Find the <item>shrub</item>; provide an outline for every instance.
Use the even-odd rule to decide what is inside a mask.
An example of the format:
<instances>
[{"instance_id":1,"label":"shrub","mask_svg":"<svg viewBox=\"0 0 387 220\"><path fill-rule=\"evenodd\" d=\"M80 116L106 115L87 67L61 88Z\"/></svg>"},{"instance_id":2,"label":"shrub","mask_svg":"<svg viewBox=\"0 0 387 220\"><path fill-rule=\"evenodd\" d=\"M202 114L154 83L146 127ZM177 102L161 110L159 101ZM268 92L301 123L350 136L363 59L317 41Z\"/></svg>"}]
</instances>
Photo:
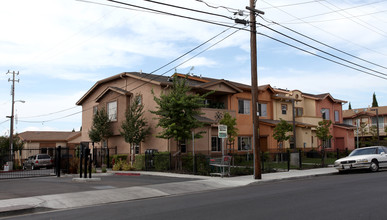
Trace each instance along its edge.
<instances>
[{"instance_id":1,"label":"shrub","mask_svg":"<svg viewBox=\"0 0 387 220\"><path fill-rule=\"evenodd\" d=\"M133 168L137 170L145 170L145 154L139 154L135 156L135 160L133 164Z\"/></svg>"},{"instance_id":2,"label":"shrub","mask_svg":"<svg viewBox=\"0 0 387 220\"><path fill-rule=\"evenodd\" d=\"M168 152L160 152L155 154L153 160L154 160L154 164L155 170L160 171L165 171L170 170L170 153Z\"/></svg>"}]
</instances>

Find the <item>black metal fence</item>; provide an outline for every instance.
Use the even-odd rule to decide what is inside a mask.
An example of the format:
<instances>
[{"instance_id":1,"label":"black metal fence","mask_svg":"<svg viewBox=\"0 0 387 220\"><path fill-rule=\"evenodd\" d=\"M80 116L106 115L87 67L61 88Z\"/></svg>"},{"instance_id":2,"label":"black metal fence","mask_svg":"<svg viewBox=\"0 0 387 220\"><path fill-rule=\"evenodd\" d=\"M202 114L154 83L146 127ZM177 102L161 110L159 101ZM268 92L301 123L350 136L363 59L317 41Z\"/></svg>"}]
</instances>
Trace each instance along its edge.
<instances>
[{"instance_id":1,"label":"black metal fence","mask_svg":"<svg viewBox=\"0 0 387 220\"><path fill-rule=\"evenodd\" d=\"M262 173L281 172L285 172L291 169L306 169L326 167L333 164L335 160L348 155L350 152L349 150L325 150L325 152L320 150L311 150L307 151L297 150L290 150L282 152L261 152L261 167ZM136 155L135 168L138 170L161 171L195 174L200 175L208 175L214 172L215 167L210 166L210 160L217 157L198 154L194 156L191 154L187 154L174 156L167 152L158 153L156 152L152 154L142 155ZM245 153L247 154L237 154L231 155L230 169L230 173L232 176L241 175L249 175L253 174L254 164L254 158L253 154Z\"/></svg>"},{"instance_id":2,"label":"black metal fence","mask_svg":"<svg viewBox=\"0 0 387 220\"><path fill-rule=\"evenodd\" d=\"M1 152L0 161L0 179L19 178L46 176L55 175L56 156L57 152L55 148L41 148L37 149L26 149L15 151L12 156L9 151ZM67 148L61 148L61 157L60 161L61 167L61 172L68 173L70 166L70 160L74 157L74 152L72 152ZM46 162L45 166L39 166L39 160L33 160L32 157L39 154L48 155L50 159L45 159L50 162ZM13 156L13 160L11 159Z\"/></svg>"}]
</instances>

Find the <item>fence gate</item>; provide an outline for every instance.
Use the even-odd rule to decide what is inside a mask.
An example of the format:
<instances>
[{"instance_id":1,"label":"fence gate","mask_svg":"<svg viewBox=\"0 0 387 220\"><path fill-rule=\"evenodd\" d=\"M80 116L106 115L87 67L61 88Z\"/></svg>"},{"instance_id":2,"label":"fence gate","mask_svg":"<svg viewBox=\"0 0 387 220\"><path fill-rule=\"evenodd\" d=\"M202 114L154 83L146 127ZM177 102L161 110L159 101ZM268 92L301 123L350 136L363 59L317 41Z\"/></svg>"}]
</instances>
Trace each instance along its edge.
<instances>
[{"instance_id":1,"label":"fence gate","mask_svg":"<svg viewBox=\"0 0 387 220\"><path fill-rule=\"evenodd\" d=\"M55 148L39 148L37 149L25 149L14 152L13 159L13 165L11 162L11 156L9 151L1 152L0 159L0 179L23 178L33 177L48 176L55 176L56 152L57 152ZM68 172L70 164L70 159L74 156L72 151L70 152L69 148L62 148L61 153L61 172L66 173ZM12 164L12 167L9 165Z\"/></svg>"}]
</instances>

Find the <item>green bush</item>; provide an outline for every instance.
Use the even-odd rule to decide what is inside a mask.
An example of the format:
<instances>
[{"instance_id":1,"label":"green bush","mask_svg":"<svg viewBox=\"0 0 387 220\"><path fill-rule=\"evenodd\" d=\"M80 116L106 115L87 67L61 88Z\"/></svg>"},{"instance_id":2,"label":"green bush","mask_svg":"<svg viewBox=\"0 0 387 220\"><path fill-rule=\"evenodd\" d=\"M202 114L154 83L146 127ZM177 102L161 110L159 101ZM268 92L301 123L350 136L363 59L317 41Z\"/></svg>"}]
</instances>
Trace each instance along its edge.
<instances>
[{"instance_id":1,"label":"green bush","mask_svg":"<svg viewBox=\"0 0 387 220\"><path fill-rule=\"evenodd\" d=\"M183 172L192 173L193 171L193 158L192 153L188 153L186 154L181 156L182 166Z\"/></svg>"},{"instance_id":2,"label":"green bush","mask_svg":"<svg viewBox=\"0 0 387 220\"><path fill-rule=\"evenodd\" d=\"M133 167L137 170L145 170L145 154L139 154L135 156L135 160L133 164Z\"/></svg>"},{"instance_id":3,"label":"green bush","mask_svg":"<svg viewBox=\"0 0 387 220\"><path fill-rule=\"evenodd\" d=\"M170 153L168 152L160 152L155 154L153 160L154 158L154 167L156 171L166 171L170 170Z\"/></svg>"},{"instance_id":4,"label":"green bush","mask_svg":"<svg viewBox=\"0 0 387 220\"><path fill-rule=\"evenodd\" d=\"M231 167L230 171L230 175L233 176L248 175L252 175L254 172L253 168L247 167Z\"/></svg>"},{"instance_id":5,"label":"green bush","mask_svg":"<svg viewBox=\"0 0 387 220\"><path fill-rule=\"evenodd\" d=\"M196 171L198 175L209 175L211 170L210 166L209 165L209 158L202 154L198 154L197 156L196 154L196 160L195 162L197 171L196 169Z\"/></svg>"}]
</instances>

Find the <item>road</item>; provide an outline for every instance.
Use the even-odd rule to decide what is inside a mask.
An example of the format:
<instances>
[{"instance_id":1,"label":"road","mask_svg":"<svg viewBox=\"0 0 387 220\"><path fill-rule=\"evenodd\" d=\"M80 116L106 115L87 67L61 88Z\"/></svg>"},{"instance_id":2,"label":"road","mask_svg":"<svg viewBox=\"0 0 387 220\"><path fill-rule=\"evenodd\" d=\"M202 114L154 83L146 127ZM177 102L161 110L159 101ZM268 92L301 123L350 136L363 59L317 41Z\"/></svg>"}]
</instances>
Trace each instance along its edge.
<instances>
[{"instance_id":1,"label":"road","mask_svg":"<svg viewBox=\"0 0 387 220\"><path fill-rule=\"evenodd\" d=\"M385 207L387 203L387 171L375 173L355 173L340 175L323 176L310 178L264 183L237 188L199 193L126 202L61 211L55 211L16 217L11 219L137 219L166 219L170 220L179 219L220 219L225 220L260 219L295 219L299 220L338 219L374 219L387 219L387 215Z\"/></svg>"}]
</instances>

